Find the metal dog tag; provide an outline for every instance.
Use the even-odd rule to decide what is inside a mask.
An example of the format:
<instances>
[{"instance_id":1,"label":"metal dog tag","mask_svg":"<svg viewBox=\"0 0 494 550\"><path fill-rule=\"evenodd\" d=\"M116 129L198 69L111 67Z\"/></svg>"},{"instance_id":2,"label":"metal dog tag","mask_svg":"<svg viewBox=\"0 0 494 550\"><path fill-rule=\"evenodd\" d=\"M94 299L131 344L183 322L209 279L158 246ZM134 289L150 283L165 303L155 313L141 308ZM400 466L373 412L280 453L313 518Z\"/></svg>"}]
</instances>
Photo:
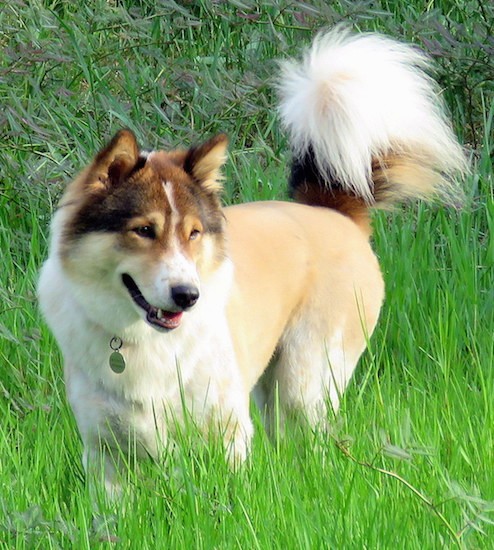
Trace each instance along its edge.
<instances>
[{"instance_id":1,"label":"metal dog tag","mask_svg":"<svg viewBox=\"0 0 494 550\"><path fill-rule=\"evenodd\" d=\"M109 360L109 364L112 371L120 375L125 369L126 363L125 365L125 360L122 354L118 351L113 351L110 356Z\"/></svg>"},{"instance_id":2,"label":"metal dog tag","mask_svg":"<svg viewBox=\"0 0 494 550\"><path fill-rule=\"evenodd\" d=\"M125 360L123 356L119 351L123 344L121 339L117 337L113 337L110 342L110 348L113 350L109 358L109 365L112 371L117 374L121 374L125 369L126 365Z\"/></svg>"}]
</instances>

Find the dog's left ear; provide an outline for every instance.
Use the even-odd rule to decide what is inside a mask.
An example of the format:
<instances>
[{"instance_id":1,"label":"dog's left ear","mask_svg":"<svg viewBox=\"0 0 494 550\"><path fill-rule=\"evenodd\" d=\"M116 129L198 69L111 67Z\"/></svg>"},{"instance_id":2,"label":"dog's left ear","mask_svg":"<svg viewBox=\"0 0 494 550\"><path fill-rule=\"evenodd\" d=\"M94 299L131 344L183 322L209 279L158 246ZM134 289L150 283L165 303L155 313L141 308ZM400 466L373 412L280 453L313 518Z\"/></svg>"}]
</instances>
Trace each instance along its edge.
<instances>
[{"instance_id":1,"label":"dog's left ear","mask_svg":"<svg viewBox=\"0 0 494 550\"><path fill-rule=\"evenodd\" d=\"M185 171L193 177L206 190L215 193L220 192L222 188L221 179L222 181L221 169L226 161L227 157L228 137L224 134L219 134L199 146L191 148L187 153L185 157L183 166Z\"/></svg>"}]
</instances>

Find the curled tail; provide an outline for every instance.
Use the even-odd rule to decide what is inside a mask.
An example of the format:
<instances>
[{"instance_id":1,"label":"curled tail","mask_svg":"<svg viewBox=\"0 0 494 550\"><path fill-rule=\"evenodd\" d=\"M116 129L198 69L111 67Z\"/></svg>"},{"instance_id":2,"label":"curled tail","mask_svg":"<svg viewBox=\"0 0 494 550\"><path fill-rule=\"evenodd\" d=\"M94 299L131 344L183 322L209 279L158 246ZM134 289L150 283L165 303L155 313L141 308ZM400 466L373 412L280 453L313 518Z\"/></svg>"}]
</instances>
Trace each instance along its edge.
<instances>
[{"instance_id":1,"label":"curled tail","mask_svg":"<svg viewBox=\"0 0 494 550\"><path fill-rule=\"evenodd\" d=\"M458 202L463 194L455 183L455 177L466 172L467 164L464 152L455 137L445 114L437 84L425 72L429 66L429 59L412 47L376 34L352 35L348 30L338 27L332 31L319 35L301 61L286 61L282 65L279 87L281 120L289 135L294 157L290 184L293 197L300 202L334 208L367 225L368 207L387 207L404 199L437 197Z\"/></svg>"}]
</instances>

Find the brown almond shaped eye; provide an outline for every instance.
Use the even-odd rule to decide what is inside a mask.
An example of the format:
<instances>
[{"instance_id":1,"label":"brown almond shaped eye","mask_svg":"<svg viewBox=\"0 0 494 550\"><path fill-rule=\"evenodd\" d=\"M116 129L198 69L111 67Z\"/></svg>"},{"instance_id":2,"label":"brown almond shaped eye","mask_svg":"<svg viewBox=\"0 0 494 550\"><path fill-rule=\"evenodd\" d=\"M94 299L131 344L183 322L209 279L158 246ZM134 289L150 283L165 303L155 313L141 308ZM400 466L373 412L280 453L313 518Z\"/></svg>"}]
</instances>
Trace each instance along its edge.
<instances>
[{"instance_id":1,"label":"brown almond shaped eye","mask_svg":"<svg viewBox=\"0 0 494 550\"><path fill-rule=\"evenodd\" d=\"M153 226L149 225L144 225L146 226L140 226L133 229L134 233L135 233L140 237L144 238L153 239L156 237L155 231Z\"/></svg>"},{"instance_id":2,"label":"brown almond shaped eye","mask_svg":"<svg viewBox=\"0 0 494 550\"><path fill-rule=\"evenodd\" d=\"M191 231L189 238L189 240L193 240L197 239L200 235L201 234L200 230L196 229L195 229Z\"/></svg>"}]
</instances>

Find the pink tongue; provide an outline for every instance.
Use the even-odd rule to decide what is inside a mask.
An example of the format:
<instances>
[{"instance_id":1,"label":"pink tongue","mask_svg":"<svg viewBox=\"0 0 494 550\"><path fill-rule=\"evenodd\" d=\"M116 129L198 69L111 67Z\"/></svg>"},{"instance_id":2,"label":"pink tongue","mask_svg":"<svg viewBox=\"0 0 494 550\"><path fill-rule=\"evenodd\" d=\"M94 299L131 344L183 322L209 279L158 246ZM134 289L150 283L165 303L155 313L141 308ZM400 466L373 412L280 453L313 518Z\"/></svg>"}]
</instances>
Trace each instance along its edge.
<instances>
[{"instance_id":1,"label":"pink tongue","mask_svg":"<svg viewBox=\"0 0 494 550\"><path fill-rule=\"evenodd\" d=\"M148 322L153 325L158 326L168 329L172 329L177 328L180 324L183 312L173 312L161 311L161 318L158 318L155 311L149 311L147 317Z\"/></svg>"},{"instance_id":2,"label":"pink tongue","mask_svg":"<svg viewBox=\"0 0 494 550\"><path fill-rule=\"evenodd\" d=\"M170 312L162 311L162 318L157 321L160 322L165 326L169 328L173 328L177 327L180 323L183 313L184 312Z\"/></svg>"},{"instance_id":3,"label":"pink tongue","mask_svg":"<svg viewBox=\"0 0 494 550\"><path fill-rule=\"evenodd\" d=\"M181 316L182 314L182 312L172 312L162 311L162 314L163 318L170 319L174 319Z\"/></svg>"},{"instance_id":4,"label":"pink tongue","mask_svg":"<svg viewBox=\"0 0 494 550\"><path fill-rule=\"evenodd\" d=\"M163 311L162 316L162 320L178 321L182 318L183 312L169 312Z\"/></svg>"}]
</instances>

